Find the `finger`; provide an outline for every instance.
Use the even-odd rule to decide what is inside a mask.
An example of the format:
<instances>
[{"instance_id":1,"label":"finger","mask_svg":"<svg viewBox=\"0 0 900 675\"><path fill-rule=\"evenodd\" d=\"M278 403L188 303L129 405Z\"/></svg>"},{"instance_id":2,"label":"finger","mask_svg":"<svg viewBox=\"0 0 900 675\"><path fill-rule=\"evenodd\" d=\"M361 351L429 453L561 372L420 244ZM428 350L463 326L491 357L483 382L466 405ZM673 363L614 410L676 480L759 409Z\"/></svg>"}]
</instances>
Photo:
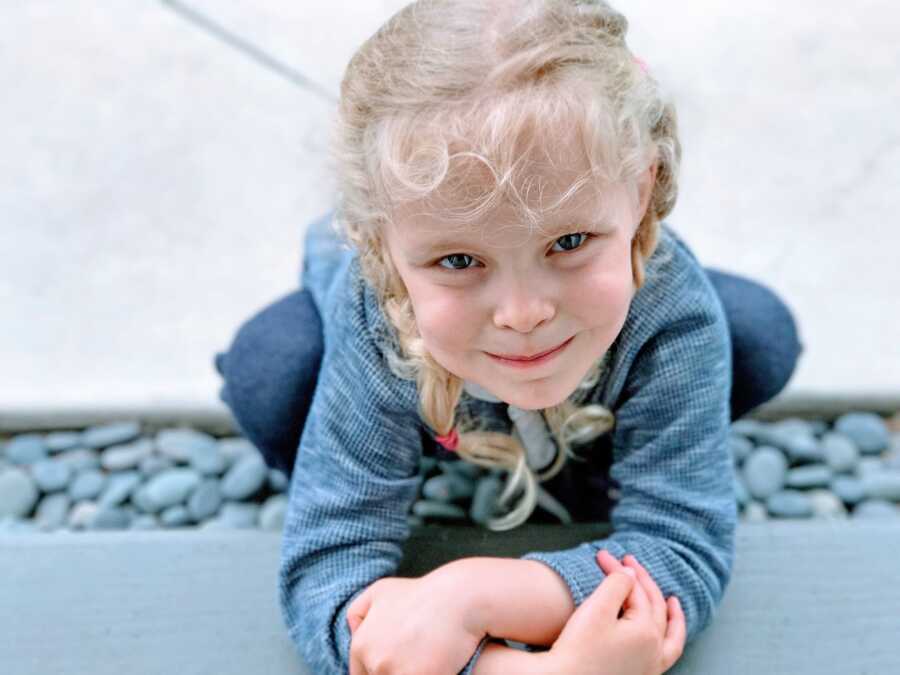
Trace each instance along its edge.
<instances>
[{"instance_id":1,"label":"finger","mask_svg":"<svg viewBox=\"0 0 900 675\"><path fill-rule=\"evenodd\" d=\"M663 644L663 658L664 672L673 665L681 656L684 649L686 637L686 620L681 606L676 596L671 596L666 603L669 611L668 618L668 624Z\"/></svg>"},{"instance_id":2,"label":"finger","mask_svg":"<svg viewBox=\"0 0 900 675\"><path fill-rule=\"evenodd\" d=\"M634 617L636 613L645 613L650 611L650 601L640 583L636 583L633 588L626 602L624 616ZM618 571L623 571L630 568L623 565L613 556L608 551L602 550L597 553L597 560L604 572L608 574Z\"/></svg>"},{"instance_id":3,"label":"finger","mask_svg":"<svg viewBox=\"0 0 900 675\"><path fill-rule=\"evenodd\" d=\"M595 611L608 618L611 623L618 619L619 612L632 591L633 587L637 585L636 577L631 576L622 570L608 574L594 592L581 605L594 605L590 612Z\"/></svg>"},{"instance_id":4,"label":"finger","mask_svg":"<svg viewBox=\"0 0 900 675\"><path fill-rule=\"evenodd\" d=\"M667 621L667 609L666 602L658 586L650 575L634 556L629 554L623 558L623 563L636 571L638 580L642 585L650 601L652 614L661 634L665 633Z\"/></svg>"},{"instance_id":5,"label":"finger","mask_svg":"<svg viewBox=\"0 0 900 675\"><path fill-rule=\"evenodd\" d=\"M347 610L347 622L352 635L356 629L368 613L371 604L372 594L369 590L370 586L359 595L349 606Z\"/></svg>"}]
</instances>

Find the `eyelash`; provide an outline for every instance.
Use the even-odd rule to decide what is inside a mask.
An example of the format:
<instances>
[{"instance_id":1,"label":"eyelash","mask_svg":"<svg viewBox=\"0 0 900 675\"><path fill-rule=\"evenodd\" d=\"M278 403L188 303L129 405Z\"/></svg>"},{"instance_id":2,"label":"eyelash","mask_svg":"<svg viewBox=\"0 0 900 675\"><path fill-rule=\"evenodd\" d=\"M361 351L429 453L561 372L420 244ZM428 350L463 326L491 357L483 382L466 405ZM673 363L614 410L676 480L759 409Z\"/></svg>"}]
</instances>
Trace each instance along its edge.
<instances>
[{"instance_id":1,"label":"eyelash","mask_svg":"<svg viewBox=\"0 0 900 675\"><path fill-rule=\"evenodd\" d=\"M563 235L554 241L554 245L561 239L577 234L585 235L581 245L574 249L566 251L561 251L562 254L574 254L584 249L588 241L598 236L597 234L589 232L575 232ZM451 272L464 272L473 269L473 267L454 268L441 265L440 263L451 257L461 256L471 258L474 262L474 257L467 254L453 253L439 259L435 263L439 268Z\"/></svg>"}]
</instances>

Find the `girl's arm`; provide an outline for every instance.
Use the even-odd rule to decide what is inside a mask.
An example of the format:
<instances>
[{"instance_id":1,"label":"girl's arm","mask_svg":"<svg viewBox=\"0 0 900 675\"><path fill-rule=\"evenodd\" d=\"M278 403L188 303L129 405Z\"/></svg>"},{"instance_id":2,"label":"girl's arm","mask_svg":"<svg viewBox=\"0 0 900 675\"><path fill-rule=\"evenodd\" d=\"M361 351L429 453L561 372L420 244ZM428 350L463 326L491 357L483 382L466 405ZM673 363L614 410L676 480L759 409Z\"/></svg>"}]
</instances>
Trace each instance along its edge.
<instances>
[{"instance_id":1,"label":"girl's arm","mask_svg":"<svg viewBox=\"0 0 900 675\"><path fill-rule=\"evenodd\" d=\"M528 644L550 647L560 633L575 609L570 590L561 577L546 565L538 561L493 557L469 557L450 562L472 593L473 601L478 603L476 612L480 619L480 626L490 635ZM503 648L491 650L497 655L504 649L512 653L510 659L525 652L498 645L486 645ZM484 652L478 663L485 658Z\"/></svg>"},{"instance_id":2,"label":"girl's arm","mask_svg":"<svg viewBox=\"0 0 900 675\"><path fill-rule=\"evenodd\" d=\"M416 497L421 480L418 471L421 449L420 427L413 423L417 404L415 382L401 381L386 371L371 321L378 316L374 298L370 307L363 296L364 287L357 277L340 280L332 297L332 320L325 325L326 340L316 388L300 442L289 487L278 574L280 607L288 632L309 670L319 675L348 672L351 638L346 612L350 604L375 581L394 574L403 555L402 546L409 533L407 514ZM358 260L353 258L353 274L358 275Z\"/></svg>"}]
</instances>

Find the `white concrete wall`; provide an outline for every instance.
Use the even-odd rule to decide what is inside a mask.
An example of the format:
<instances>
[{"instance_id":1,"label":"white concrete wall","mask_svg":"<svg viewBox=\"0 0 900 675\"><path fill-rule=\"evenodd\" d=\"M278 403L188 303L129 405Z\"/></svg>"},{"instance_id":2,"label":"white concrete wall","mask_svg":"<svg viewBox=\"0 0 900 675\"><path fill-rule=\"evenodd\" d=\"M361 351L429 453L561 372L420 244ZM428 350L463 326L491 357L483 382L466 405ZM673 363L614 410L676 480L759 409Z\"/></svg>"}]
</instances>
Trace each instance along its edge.
<instances>
[{"instance_id":1,"label":"white concrete wall","mask_svg":"<svg viewBox=\"0 0 900 675\"><path fill-rule=\"evenodd\" d=\"M6 3L0 11L0 148L0 312L0 411L182 407L222 410L211 356L227 346L237 326L254 312L297 286L303 227L331 204L332 182L325 171L325 138L343 68L357 46L402 2L345 0L289 2L268 0L60 3L45 1ZM631 18L630 44L671 92L680 111L685 151L680 202L669 220L682 233L704 263L758 279L779 293L797 315L806 352L784 396L900 396L899 232L892 222L900 200L900 85L900 8L886 0L862 0L856 4L766 0L748 5L698 0L676 3L636 0L617 4Z\"/></svg>"}]
</instances>

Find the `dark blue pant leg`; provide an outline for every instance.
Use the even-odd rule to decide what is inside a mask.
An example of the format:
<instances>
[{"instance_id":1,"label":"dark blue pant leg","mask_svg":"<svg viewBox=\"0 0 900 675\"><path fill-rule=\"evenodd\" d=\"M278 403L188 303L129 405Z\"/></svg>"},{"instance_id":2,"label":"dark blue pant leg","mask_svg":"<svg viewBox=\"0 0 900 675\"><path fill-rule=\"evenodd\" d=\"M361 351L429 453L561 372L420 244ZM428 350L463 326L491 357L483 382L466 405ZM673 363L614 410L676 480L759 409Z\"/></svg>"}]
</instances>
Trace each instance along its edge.
<instances>
[{"instance_id":1,"label":"dark blue pant leg","mask_svg":"<svg viewBox=\"0 0 900 675\"><path fill-rule=\"evenodd\" d=\"M731 416L734 421L772 398L783 390L794 371L804 347L798 337L797 325L788 307L772 290L752 280L712 268L704 268L723 305L728 322L732 343L733 369L733 387L731 397Z\"/></svg>"},{"instance_id":2,"label":"dark blue pant leg","mask_svg":"<svg viewBox=\"0 0 900 675\"><path fill-rule=\"evenodd\" d=\"M321 321L310 292L300 289L269 305L246 321L238 330L228 351L215 356L215 365L225 382L218 395L230 409L242 434L258 448L268 465L291 475L299 442L315 389L324 346Z\"/></svg>"}]
</instances>

